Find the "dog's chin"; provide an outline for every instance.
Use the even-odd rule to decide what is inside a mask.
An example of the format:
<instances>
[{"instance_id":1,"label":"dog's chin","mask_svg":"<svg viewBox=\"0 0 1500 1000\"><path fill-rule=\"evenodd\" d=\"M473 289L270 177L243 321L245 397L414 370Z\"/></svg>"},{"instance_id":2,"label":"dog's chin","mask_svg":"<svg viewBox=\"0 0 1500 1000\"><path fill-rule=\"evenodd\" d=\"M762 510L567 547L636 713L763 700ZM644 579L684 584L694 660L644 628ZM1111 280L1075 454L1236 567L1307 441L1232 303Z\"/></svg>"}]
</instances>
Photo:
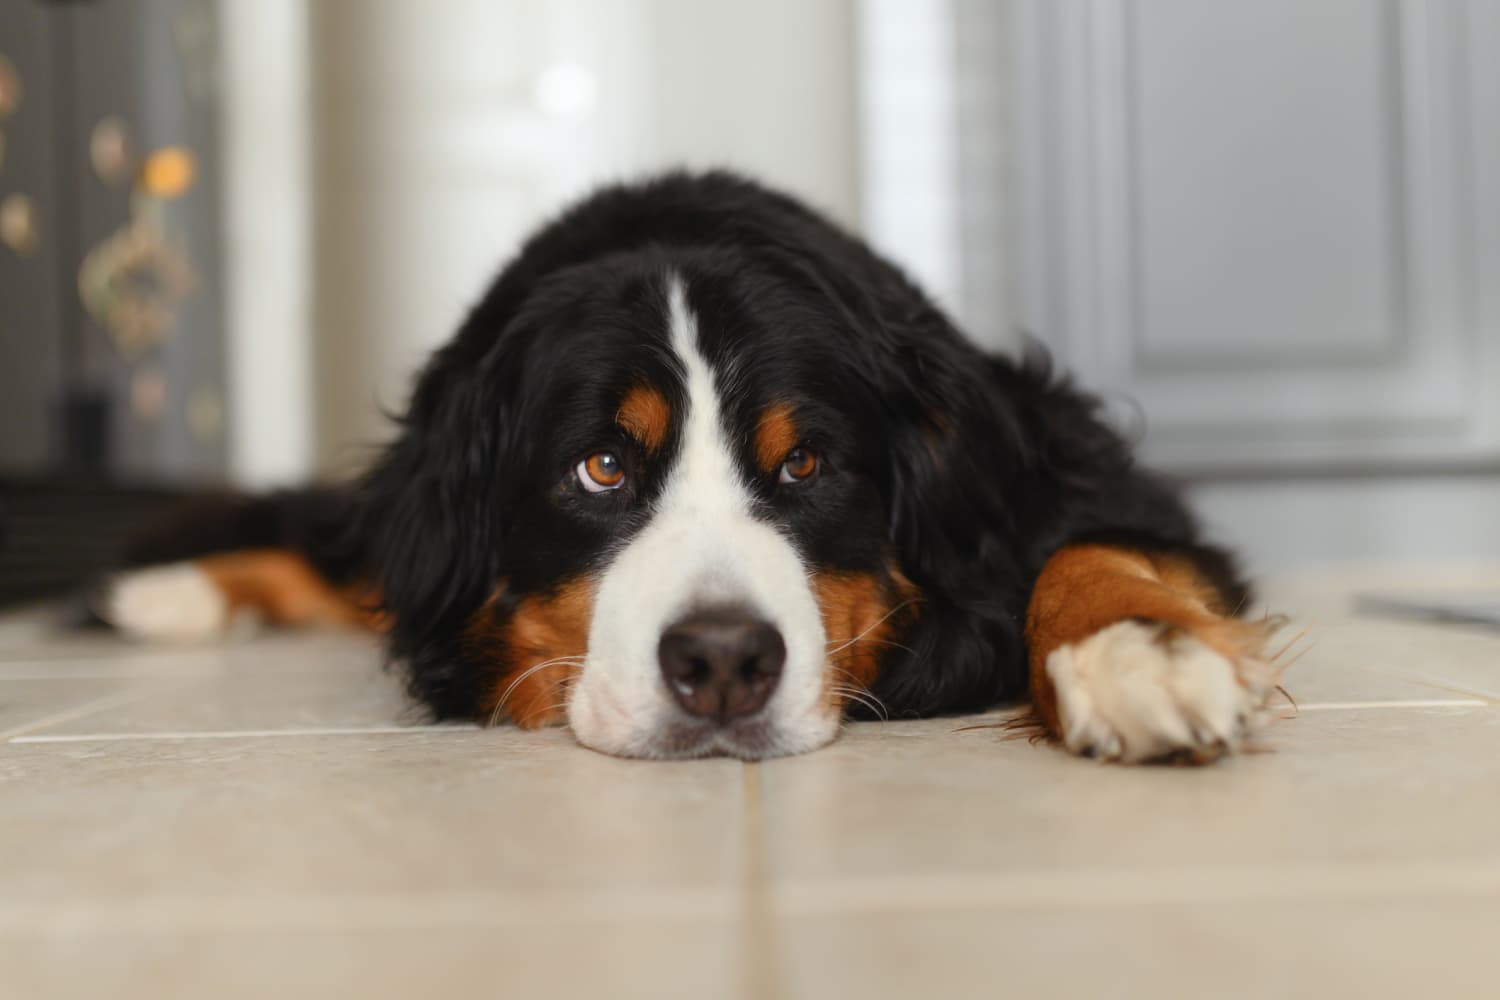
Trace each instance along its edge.
<instances>
[{"instance_id":1,"label":"dog's chin","mask_svg":"<svg viewBox=\"0 0 1500 1000\"><path fill-rule=\"evenodd\" d=\"M575 737L581 745L612 756L641 759L670 760L723 757L754 761L806 753L832 743L839 731L838 715L804 720L793 728L763 717L754 717L723 726L686 718L675 718L647 727L624 727L617 729L600 725L586 713L575 712L570 705L569 724Z\"/></svg>"},{"instance_id":2,"label":"dog's chin","mask_svg":"<svg viewBox=\"0 0 1500 1000\"><path fill-rule=\"evenodd\" d=\"M650 756L667 759L691 758L721 756L750 761L794 755L814 750L831 742L837 731L836 723L828 728L827 734L791 736L767 720L752 720L723 727L695 724L685 724L670 726L652 741Z\"/></svg>"}]
</instances>

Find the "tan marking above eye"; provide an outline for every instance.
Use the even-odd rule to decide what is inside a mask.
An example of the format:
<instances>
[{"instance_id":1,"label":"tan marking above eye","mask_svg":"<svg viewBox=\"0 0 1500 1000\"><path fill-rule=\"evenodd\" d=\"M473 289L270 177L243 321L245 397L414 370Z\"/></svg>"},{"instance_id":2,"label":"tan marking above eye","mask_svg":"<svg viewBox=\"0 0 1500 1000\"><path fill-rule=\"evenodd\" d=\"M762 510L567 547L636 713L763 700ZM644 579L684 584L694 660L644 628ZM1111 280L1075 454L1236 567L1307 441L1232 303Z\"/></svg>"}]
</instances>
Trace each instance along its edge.
<instances>
[{"instance_id":1,"label":"tan marking above eye","mask_svg":"<svg viewBox=\"0 0 1500 1000\"><path fill-rule=\"evenodd\" d=\"M658 451L665 442L671 419L670 405L662 393L650 385L638 385L630 390L622 401L616 415L616 423L640 444L649 454Z\"/></svg>"},{"instance_id":2,"label":"tan marking above eye","mask_svg":"<svg viewBox=\"0 0 1500 1000\"><path fill-rule=\"evenodd\" d=\"M770 404L760 415L755 436L755 458L761 470L768 474L777 472L791 451L800 444L801 434L794 421L791 405L783 402Z\"/></svg>"}]
</instances>

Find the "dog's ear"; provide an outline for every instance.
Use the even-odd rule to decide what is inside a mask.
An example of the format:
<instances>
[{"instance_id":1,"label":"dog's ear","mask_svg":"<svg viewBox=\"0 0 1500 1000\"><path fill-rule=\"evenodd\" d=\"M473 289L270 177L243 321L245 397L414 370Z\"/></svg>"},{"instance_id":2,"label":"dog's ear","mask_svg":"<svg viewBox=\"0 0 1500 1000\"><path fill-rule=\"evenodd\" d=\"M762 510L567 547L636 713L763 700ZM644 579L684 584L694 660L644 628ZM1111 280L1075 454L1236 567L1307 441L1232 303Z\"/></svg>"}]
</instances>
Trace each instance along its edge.
<instances>
[{"instance_id":1,"label":"dog's ear","mask_svg":"<svg viewBox=\"0 0 1500 1000\"><path fill-rule=\"evenodd\" d=\"M1027 429L1024 395L1024 381L1010 362L990 357L968 342L938 308L895 268L853 242L830 242L826 234L814 231L808 242L821 251L800 256L798 271L838 308L863 345L854 359L854 376L866 382L886 435L884 468L876 469L887 511L889 545L903 572L921 590L921 607L914 633L904 640L909 654L894 661L876 682L875 694L917 712L949 710L956 706L986 704L1021 693L1026 679L1022 624L1028 580L1023 555L1031 543L1023 534L1030 514L1017 505L1045 504L1045 488L1031 491L1043 462Z\"/></svg>"},{"instance_id":2,"label":"dog's ear","mask_svg":"<svg viewBox=\"0 0 1500 1000\"><path fill-rule=\"evenodd\" d=\"M891 539L901 552L903 563L929 578L951 572L953 566L981 561L989 551L1014 552L1015 512L1006 501L1029 463L1026 440L1013 407L990 380L991 360L953 339L958 335L941 328L918 330L909 328L888 329L895 351L886 390L893 407L888 505Z\"/></svg>"},{"instance_id":3,"label":"dog's ear","mask_svg":"<svg viewBox=\"0 0 1500 1000\"><path fill-rule=\"evenodd\" d=\"M801 255L798 271L843 312L844 320L870 349L860 351L858 374L867 384L888 437L883 482L890 536L906 572L931 578L949 576L955 564L971 564L988 550L1013 551L1010 535L1016 525L1008 494L1033 461L1017 403L1004 389L1005 373L1016 371L1008 362L990 357L971 344L925 294L896 269L857 244L836 244L817 255Z\"/></svg>"},{"instance_id":4,"label":"dog's ear","mask_svg":"<svg viewBox=\"0 0 1500 1000\"><path fill-rule=\"evenodd\" d=\"M398 436L361 481L357 494L357 531L364 545L367 574L378 587L383 608L392 621L391 640L395 656L405 656L433 636L456 634L494 587L504 514L497 491L504 462L508 413L514 403L503 376L493 372L501 358L468 356L461 337L435 355L420 375Z\"/></svg>"},{"instance_id":5,"label":"dog's ear","mask_svg":"<svg viewBox=\"0 0 1500 1000\"><path fill-rule=\"evenodd\" d=\"M887 503L890 541L905 574L919 586L924 597L918 627L907 643L915 654L881 677L876 694L928 712L989 703L1021 694L1025 684L1024 640L1021 629L1027 587L1025 528L1037 466L1021 410L996 380L995 368L1007 363L990 359L964 341L942 315L893 304L878 320L888 353L883 394L891 405Z\"/></svg>"}]
</instances>

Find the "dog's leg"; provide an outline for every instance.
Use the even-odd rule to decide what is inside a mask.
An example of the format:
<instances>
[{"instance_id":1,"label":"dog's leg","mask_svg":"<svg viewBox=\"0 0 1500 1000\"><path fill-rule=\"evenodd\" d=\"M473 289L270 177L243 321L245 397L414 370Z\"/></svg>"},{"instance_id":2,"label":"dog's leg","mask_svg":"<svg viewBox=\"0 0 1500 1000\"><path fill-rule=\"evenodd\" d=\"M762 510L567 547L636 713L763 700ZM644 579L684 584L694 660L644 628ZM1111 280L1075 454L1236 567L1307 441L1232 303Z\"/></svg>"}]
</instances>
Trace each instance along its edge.
<instances>
[{"instance_id":1,"label":"dog's leg","mask_svg":"<svg viewBox=\"0 0 1500 1000\"><path fill-rule=\"evenodd\" d=\"M1264 651L1274 624L1236 619L1212 581L1195 567L1190 554L1160 554L1107 545L1087 544L1064 547L1049 560L1037 582L1028 608L1027 631L1033 698L1043 723L1071 752L1127 762L1173 759L1204 761L1238 750L1265 713L1266 704L1277 685L1277 670Z\"/></svg>"},{"instance_id":2,"label":"dog's leg","mask_svg":"<svg viewBox=\"0 0 1500 1000\"><path fill-rule=\"evenodd\" d=\"M191 560L123 572L113 580L98 610L101 617L125 633L148 639L203 639L224 633L238 620L249 618L272 625L380 628L380 619L367 596L357 587L335 587L300 554L286 549L262 549L218 553Z\"/></svg>"}]
</instances>

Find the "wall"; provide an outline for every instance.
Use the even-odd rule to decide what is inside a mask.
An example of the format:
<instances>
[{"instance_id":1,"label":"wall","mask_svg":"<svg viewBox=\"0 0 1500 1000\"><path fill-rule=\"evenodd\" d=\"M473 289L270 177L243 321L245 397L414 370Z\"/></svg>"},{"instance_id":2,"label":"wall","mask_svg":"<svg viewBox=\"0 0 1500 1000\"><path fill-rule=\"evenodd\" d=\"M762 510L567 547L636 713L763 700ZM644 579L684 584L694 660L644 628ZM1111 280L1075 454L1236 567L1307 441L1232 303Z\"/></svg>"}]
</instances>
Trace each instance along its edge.
<instances>
[{"instance_id":1,"label":"wall","mask_svg":"<svg viewBox=\"0 0 1500 1000\"><path fill-rule=\"evenodd\" d=\"M313 400L311 212L311 126L307 14L302 0L221 0L221 86L223 117L225 305L228 457L231 478L246 486L260 488L295 483L308 477L316 465Z\"/></svg>"},{"instance_id":2,"label":"wall","mask_svg":"<svg viewBox=\"0 0 1500 1000\"><path fill-rule=\"evenodd\" d=\"M313 244L317 467L338 472L360 466L389 429L379 410L402 406L412 370L448 335L505 257L536 222L593 182L676 164L731 164L799 193L848 223L856 221L858 200L854 134L851 5L847 0L814 3L780 0L752 5L643 0L613 3L470 0L418 5L401 0L327 0L312 7L314 154Z\"/></svg>"}]
</instances>

